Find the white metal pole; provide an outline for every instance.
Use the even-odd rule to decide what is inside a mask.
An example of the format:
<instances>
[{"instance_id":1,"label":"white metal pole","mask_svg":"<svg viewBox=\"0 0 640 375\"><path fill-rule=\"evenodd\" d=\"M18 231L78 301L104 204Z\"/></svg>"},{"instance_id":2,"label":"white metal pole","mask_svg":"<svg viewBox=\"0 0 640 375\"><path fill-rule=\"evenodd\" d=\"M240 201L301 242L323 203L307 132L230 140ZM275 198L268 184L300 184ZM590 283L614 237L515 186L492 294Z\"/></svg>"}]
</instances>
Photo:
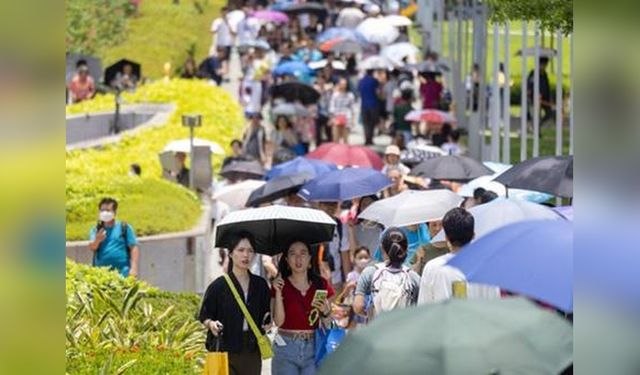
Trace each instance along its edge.
<instances>
[{"instance_id":1,"label":"white metal pole","mask_svg":"<svg viewBox=\"0 0 640 375\"><path fill-rule=\"evenodd\" d=\"M496 162L500 162L500 109L501 103L499 85L499 61L500 57L499 50L500 39L498 23L494 23L493 28L493 76L491 108L491 144L490 156L492 161Z\"/></svg>"},{"instance_id":2,"label":"white metal pole","mask_svg":"<svg viewBox=\"0 0 640 375\"><path fill-rule=\"evenodd\" d=\"M533 108L533 150L532 154L534 158L539 156L540 124L540 63L540 31L539 22L535 21L534 42L534 69Z\"/></svg>"},{"instance_id":3,"label":"white metal pole","mask_svg":"<svg viewBox=\"0 0 640 375\"><path fill-rule=\"evenodd\" d=\"M194 190L194 128L193 126L189 126L190 132L190 160L189 181L189 187Z\"/></svg>"},{"instance_id":4,"label":"white metal pole","mask_svg":"<svg viewBox=\"0 0 640 375\"><path fill-rule=\"evenodd\" d=\"M524 53L528 45L527 21L522 21L522 53L521 60L522 58L521 92L521 114L520 155L520 161L523 161L527 159L527 109L528 104L527 95L527 58Z\"/></svg>"},{"instance_id":5,"label":"white metal pole","mask_svg":"<svg viewBox=\"0 0 640 375\"><path fill-rule=\"evenodd\" d=\"M562 32L558 30L557 33L557 43L556 76L556 155L563 155L563 133L562 129L563 115L563 88L562 84L563 78L563 36Z\"/></svg>"},{"instance_id":6,"label":"white metal pole","mask_svg":"<svg viewBox=\"0 0 640 375\"><path fill-rule=\"evenodd\" d=\"M569 114L569 126L570 124L569 133L569 154L572 155L574 154L574 112L573 108L574 88L574 64L573 58L574 54L573 41L573 35L569 35L570 47L570 91Z\"/></svg>"},{"instance_id":7,"label":"white metal pole","mask_svg":"<svg viewBox=\"0 0 640 375\"><path fill-rule=\"evenodd\" d=\"M504 133L502 155L503 163L511 164L511 160L510 129L511 129L510 122L511 119L510 108L511 103L510 98L510 24L507 19L504 29L505 33L504 48L504 73L505 81L503 91L503 125Z\"/></svg>"}]
</instances>

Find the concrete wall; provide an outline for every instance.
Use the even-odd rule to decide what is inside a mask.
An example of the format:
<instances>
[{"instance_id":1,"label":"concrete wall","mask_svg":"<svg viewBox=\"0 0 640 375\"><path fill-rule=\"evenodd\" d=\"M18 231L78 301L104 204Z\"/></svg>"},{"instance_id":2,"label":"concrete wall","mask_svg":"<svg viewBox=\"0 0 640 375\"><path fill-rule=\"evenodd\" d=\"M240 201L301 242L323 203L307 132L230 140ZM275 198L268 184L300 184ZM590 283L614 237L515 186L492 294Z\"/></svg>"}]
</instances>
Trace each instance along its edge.
<instances>
[{"instance_id":1,"label":"concrete wall","mask_svg":"<svg viewBox=\"0 0 640 375\"><path fill-rule=\"evenodd\" d=\"M175 108L173 105L159 104L138 104L132 105L122 106L118 122L119 133L115 133L115 111L106 111L66 116L66 141L67 149L74 149L101 146L105 144L116 142L120 139L123 133L127 133L142 129L147 127L161 125L165 123Z\"/></svg>"},{"instance_id":2,"label":"concrete wall","mask_svg":"<svg viewBox=\"0 0 640 375\"><path fill-rule=\"evenodd\" d=\"M203 214L198 225L191 230L184 232L158 235L138 238L140 249L139 279L143 280L161 289L171 291L185 291L202 293L208 283L204 278L203 270L205 266L202 261L204 253L212 252L210 234L211 230L210 217L210 207L207 203L203 208ZM93 252L88 248L89 241L75 241L66 243L66 256L79 263L92 264ZM135 223L130 224L135 228Z\"/></svg>"}]
</instances>

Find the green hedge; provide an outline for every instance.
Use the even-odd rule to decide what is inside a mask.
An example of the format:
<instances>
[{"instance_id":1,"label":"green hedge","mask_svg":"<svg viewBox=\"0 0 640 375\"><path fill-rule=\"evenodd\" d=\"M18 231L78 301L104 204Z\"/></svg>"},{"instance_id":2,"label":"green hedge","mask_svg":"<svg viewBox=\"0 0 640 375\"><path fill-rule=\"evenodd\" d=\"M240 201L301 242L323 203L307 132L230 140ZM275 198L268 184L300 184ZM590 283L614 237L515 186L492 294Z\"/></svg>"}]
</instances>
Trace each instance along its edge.
<instances>
[{"instance_id":1,"label":"green hedge","mask_svg":"<svg viewBox=\"0 0 640 375\"><path fill-rule=\"evenodd\" d=\"M66 270L66 371L70 374L124 373L139 374L200 374L205 351L204 346L205 330L194 318L199 308L200 297L191 293L174 293L161 291L143 282L128 278L122 278L116 272L74 263L67 259Z\"/></svg>"},{"instance_id":2,"label":"green hedge","mask_svg":"<svg viewBox=\"0 0 640 375\"><path fill-rule=\"evenodd\" d=\"M131 223L138 235L148 235L186 230L194 226L197 222L201 213L201 204L195 194L180 185L162 179L158 155L169 141L188 137L188 129L181 125L181 116L185 113L202 113L204 125L196 130L196 137L212 140L227 149L229 142L240 134L244 124L241 108L226 91L202 81L176 79L168 82L158 82L140 87L136 92L122 95L126 103L175 103L177 109L165 125L143 130L133 135L125 135L120 142L97 149L78 150L67 152L66 161L66 240L86 240L91 226L95 225L97 217L97 204L102 197L111 196L119 200L119 218ZM92 100L67 107L69 114L113 109L113 96L106 94ZM142 178L127 176L131 163L138 163L142 169ZM218 169L223 159L219 156L213 156L214 170Z\"/></svg>"}]
</instances>

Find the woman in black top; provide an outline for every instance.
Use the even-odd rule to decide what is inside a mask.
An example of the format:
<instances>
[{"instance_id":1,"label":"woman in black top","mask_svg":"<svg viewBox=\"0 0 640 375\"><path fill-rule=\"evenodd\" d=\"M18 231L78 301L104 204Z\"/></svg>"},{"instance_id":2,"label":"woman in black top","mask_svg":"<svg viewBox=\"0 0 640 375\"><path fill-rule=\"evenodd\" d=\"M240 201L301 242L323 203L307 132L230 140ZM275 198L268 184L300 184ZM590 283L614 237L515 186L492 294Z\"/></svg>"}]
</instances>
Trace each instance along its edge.
<instances>
[{"instance_id":1,"label":"woman in black top","mask_svg":"<svg viewBox=\"0 0 640 375\"><path fill-rule=\"evenodd\" d=\"M220 339L220 351L228 351L229 361L229 373L242 375L261 374L261 357L256 339L223 276L210 283L204 296L200 312L199 319L208 329L206 347L210 351L215 351L217 340ZM233 282L238 292L244 299L248 310L257 326L260 327L267 322L270 305L270 292L267 283L264 279L249 272L249 268L255 252L255 242L253 236L248 233L241 233L234 236L230 246L228 274ZM264 334L264 326L260 329Z\"/></svg>"}]
</instances>

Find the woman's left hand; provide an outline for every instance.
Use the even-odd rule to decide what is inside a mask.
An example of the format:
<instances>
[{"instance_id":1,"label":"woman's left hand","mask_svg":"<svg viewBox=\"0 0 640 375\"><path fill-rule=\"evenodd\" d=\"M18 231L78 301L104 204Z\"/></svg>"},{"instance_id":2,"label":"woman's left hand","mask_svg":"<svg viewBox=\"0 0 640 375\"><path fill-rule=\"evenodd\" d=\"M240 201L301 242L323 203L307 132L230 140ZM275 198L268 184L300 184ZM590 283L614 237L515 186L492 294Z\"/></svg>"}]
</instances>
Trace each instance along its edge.
<instances>
[{"instance_id":1,"label":"woman's left hand","mask_svg":"<svg viewBox=\"0 0 640 375\"><path fill-rule=\"evenodd\" d=\"M329 315L330 311L331 311L329 302L325 299L326 300L317 300L313 301L312 306L312 307L317 309L319 311L325 316Z\"/></svg>"}]
</instances>

